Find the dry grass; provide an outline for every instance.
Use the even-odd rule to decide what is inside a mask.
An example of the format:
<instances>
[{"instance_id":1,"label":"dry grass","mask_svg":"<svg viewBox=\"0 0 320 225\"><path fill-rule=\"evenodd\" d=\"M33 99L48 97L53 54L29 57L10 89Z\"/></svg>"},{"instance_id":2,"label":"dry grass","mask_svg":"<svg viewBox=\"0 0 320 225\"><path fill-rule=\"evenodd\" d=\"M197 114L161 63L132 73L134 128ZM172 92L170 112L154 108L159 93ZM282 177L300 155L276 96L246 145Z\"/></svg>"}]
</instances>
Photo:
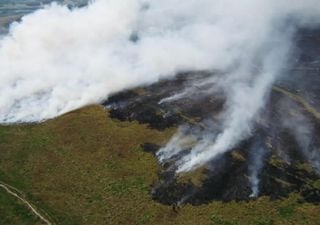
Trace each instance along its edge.
<instances>
[{"instance_id":1,"label":"dry grass","mask_svg":"<svg viewBox=\"0 0 320 225\"><path fill-rule=\"evenodd\" d=\"M299 196L293 195L288 199L281 201L270 201L266 198L261 198L256 201L223 203L215 202L207 205L197 206L186 205L181 208L178 213L173 212L170 206L165 206L153 201L150 196L150 187L157 179L158 166L154 157L140 149L140 145L146 142L161 144L165 143L176 129L169 129L162 132L150 129L146 126L133 122L121 122L109 118L106 111L101 106L90 106L41 124L33 125L5 126L0 127L0 179L22 190L28 199L47 213L58 224L72 225L137 224L158 225L170 224L174 225L237 224L249 225L292 224L319 224L320 214L320 207L315 205L298 203ZM11 209L16 202L6 199L4 193L0 192L0 209L7 209L0 212L0 224L34 224L38 222L27 216L22 211Z\"/></svg>"}]
</instances>

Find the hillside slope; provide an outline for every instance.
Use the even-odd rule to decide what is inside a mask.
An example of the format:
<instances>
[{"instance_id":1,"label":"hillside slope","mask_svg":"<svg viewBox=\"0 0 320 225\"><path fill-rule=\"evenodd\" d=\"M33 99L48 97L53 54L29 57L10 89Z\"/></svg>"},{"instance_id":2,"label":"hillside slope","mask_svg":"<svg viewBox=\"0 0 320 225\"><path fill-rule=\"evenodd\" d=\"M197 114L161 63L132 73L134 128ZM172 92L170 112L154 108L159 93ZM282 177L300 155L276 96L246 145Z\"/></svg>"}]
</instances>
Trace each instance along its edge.
<instances>
[{"instance_id":1,"label":"hillside slope","mask_svg":"<svg viewBox=\"0 0 320 225\"><path fill-rule=\"evenodd\" d=\"M150 193L152 185L157 182L160 169L155 158L149 153L142 151L141 145L147 142L163 145L171 136L175 132L175 128L170 128L159 131L134 122L121 122L108 116L108 112L101 106L91 106L65 115L53 120L40 124L28 125L0 126L0 180L20 190L24 197L48 217L53 224L79 225L84 224L176 224L245 224L249 225L264 224L319 224L319 214L320 206L306 202L297 194L292 194L287 198L280 200L270 201L268 197L262 197L253 201L229 202L230 203L216 202L194 206L187 204L179 208L161 204L153 200ZM0 224L42 224L39 220L18 200L6 194L4 190L0 190Z\"/></svg>"}]
</instances>

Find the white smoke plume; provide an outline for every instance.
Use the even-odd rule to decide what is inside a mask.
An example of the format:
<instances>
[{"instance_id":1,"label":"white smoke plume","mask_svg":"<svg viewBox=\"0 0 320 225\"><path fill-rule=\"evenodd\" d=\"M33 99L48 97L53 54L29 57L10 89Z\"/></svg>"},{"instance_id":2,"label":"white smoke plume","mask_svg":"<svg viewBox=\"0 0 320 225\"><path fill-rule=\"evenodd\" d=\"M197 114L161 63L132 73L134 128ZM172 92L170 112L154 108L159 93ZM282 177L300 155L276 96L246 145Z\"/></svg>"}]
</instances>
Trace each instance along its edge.
<instances>
[{"instance_id":1,"label":"white smoke plume","mask_svg":"<svg viewBox=\"0 0 320 225\"><path fill-rule=\"evenodd\" d=\"M0 123L42 121L89 104L98 103L113 93L128 88L155 82L162 78L173 76L179 71L200 70L211 70L220 71L223 75L218 84L227 94L226 109L222 117L222 130L210 139L204 139L193 147L192 151L178 162L178 172L188 171L204 164L216 156L229 150L242 140L250 136L252 121L263 106L272 84L279 75L288 58L292 37L296 26L312 26L319 21L320 2L316 0L243 0L239 1L229 0L190 0L186 1L176 0L98 0L90 2L87 7L71 9L65 6L53 4L24 17L21 22L12 24L9 33L0 40Z\"/></svg>"},{"instance_id":2,"label":"white smoke plume","mask_svg":"<svg viewBox=\"0 0 320 225\"><path fill-rule=\"evenodd\" d=\"M191 170L203 165L210 161L218 155L226 152L232 149L235 145L249 137L251 135L252 123L255 120L265 103L273 83L282 73L290 54L292 39L295 29L299 26L311 25L309 22L314 20L317 25L319 22L319 18L315 19L312 9L307 7L308 4L317 8L320 7L318 3L309 1L307 5L302 5L296 2L289 7L289 2L281 1L277 4L263 2L259 1L245 6L247 11L249 9L254 10L255 3L269 10L262 14L263 19L257 18L252 18L252 22L243 19L243 15L239 14L239 23L243 22L242 27L249 36L244 36L245 38L242 43L245 47L239 55L231 54L233 56L237 56L233 62L232 67L233 67L220 83L227 94L227 106L222 119L223 128L218 135L213 135L211 138L202 140L191 150L190 154L183 157L177 162L178 168L177 172L183 172ZM161 156L166 155L161 152L169 152L173 150L177 152L176 145L174 149L171 142L166 147L160 150ZM177 97L173 95L172 99L168 98L162 101L174 100ZM256 33L250 33L255 29ZM164 161L163 157L159 160Z\"/></svg>"},{"instance_id":3,"label":"white smoke plume","mask_svg":"<svg viewBox=\"0 0 320 225\"><path fill-rule=\"evenodd\" d=\"M259 193L259 188L260 180L259 176L264 165L265 156L267 152L268 151L264 148L262 143L254 144L256 143L254 143L250 151L250 162L248 170L249 174L249 180L251 188L251 193L249 197L254 198L258 197Z\"/></svg>"}]
</instances>

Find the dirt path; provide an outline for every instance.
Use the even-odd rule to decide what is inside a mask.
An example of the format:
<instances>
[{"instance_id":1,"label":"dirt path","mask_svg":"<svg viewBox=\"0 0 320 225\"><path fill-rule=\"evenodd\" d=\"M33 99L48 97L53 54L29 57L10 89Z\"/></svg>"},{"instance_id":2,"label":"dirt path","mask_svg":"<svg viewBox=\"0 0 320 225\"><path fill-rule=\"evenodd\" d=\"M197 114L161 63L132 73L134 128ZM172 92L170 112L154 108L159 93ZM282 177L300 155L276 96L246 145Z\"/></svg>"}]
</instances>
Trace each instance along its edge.
<instances>
[{"instance_id":1,"label":"dirt path","mask_svg":"<svg viewBox=\"0 0 320 225\"><path fill-rule=\"evenodd\" d=\"M21 191L3 182L0 182L0 188L2 188L9 194L13 196L23 202L32 212L34 214L42 221L46 224L48 225L52 225L55 224L51 222L43 215L30 203L24 198L19 195L21 195Z\"/></svg>"}]
</instances>

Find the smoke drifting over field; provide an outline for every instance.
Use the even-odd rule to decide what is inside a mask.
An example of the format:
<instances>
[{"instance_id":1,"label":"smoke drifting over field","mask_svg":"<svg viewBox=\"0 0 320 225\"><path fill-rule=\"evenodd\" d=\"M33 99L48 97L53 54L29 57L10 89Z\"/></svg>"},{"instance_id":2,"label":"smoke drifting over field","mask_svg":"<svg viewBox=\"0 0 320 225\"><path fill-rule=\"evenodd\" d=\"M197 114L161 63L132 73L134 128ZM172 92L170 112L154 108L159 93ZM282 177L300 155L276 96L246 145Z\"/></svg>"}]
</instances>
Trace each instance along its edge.
<instances>
[{"instance_id":1,"label":"smoke drifting over field","mask_svg":"<svg viewBox=\"0 0 320 225\"><path fill-rule=\"evenodd\" d=\"M207 89L206 95L214 94L219 90L226 99L223 112L210 124L215 127L214 132L203 134L193 146L191 152L177 159L177 172L189 171L205 164L214 158L232 149L240 142L251 136L254 124L258 122L260 113L266 103L273 83L283 72L292 53L292 39L297 27L311 27L320 24L320 2L316 0L244 0L240 1L228 0L191 0L187 1L169 0L95 0L86 7L71 10L65 6L53 4L24 17L21 22L12 24L8 35L0 40L0 122L5 123L42 121L89 104L102 102L111 94L129 88L156 82L162 78L169 78L182 71L215 71L214 76L209 76L204 82L193 84L200 87L208 84L212 87ZM161 161L165 161L182 151L185 139L180 132L158 154ZM192 94L198 90L190 88L160 102L178 101L184 96ZM252 176L257 177L256 171L251 169ZM259 162L255 170L260 171L261 166Z\"/></svg>"}]
</instances>

